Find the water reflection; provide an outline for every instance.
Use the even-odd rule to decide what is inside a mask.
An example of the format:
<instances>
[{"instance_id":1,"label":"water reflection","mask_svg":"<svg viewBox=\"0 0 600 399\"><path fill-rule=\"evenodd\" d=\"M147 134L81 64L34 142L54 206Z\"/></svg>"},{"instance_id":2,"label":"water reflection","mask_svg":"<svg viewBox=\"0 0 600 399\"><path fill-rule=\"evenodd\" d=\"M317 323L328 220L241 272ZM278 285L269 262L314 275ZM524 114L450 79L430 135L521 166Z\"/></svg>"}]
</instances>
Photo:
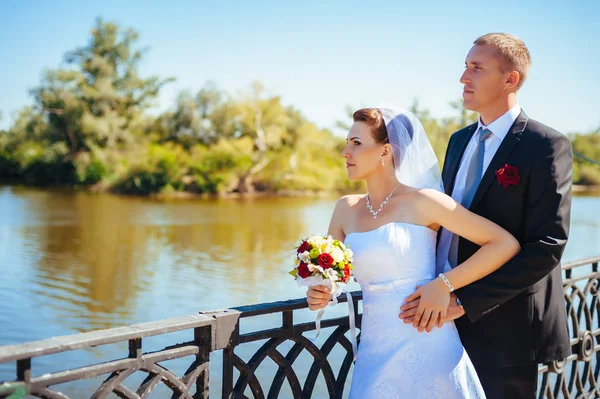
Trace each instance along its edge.
<instances>
[{"instance_id":1,"label":"water reflection","mask_svg":"<svg viewBox=\"0 0 600 399\"><path fill-rule=\"evenodd\" d=\"M154 270L147 267L151 258L156 256L157 248L151 244L157 240L157 231L144 227L131 225L126 222L130 213L134 211L131 201L121 202L110 196L98 196L81 193L55 192L28 202L27 212L33 219L46 222L39 225L25 225L20 230L28 242L34 242L41 257L34 265L35 276L32 292L39 305L51 308L57 319L76 324L70 326L78 331L114 326L117 320L128 319L133 310L132 301L154 278Z\"/></svg>"},{"instance_id":2,"label":"water reflection","mask_svg":"<svg viewBox=\"0 0 600 399\"><path fill-rule=\"evenodd\" d=\"M47 191L18 188L4 188L0 195L3 200L3 244L0 248L0 257L7 258L13 254L13 266L28 271L29 281L23 285L23 295L31 296L34 306L54 323L61 324L65 333L111 327L195 312L201 310L256 301L265 295L254 290L268 290L273 280L286 276L281 264L286 264L292 247L307 230L305 210L316 200L290 199L218 200L161 202L145 199L55 190ZM23 253L32 254L28 262Z\"/></svg>"}]
</instances>

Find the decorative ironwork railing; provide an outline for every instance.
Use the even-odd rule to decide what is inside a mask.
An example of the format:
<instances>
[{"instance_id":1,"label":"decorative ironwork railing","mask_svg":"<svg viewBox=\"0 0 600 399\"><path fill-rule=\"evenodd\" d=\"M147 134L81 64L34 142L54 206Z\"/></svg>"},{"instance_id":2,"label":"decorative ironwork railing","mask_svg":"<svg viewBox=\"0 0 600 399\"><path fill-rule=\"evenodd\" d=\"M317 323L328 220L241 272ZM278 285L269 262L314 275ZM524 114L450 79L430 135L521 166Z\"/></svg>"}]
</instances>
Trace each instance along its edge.
<instances>
[{"instance_id":1,"label":"decorative ironwork railing","mask_svg":"<svg viewBox=\"0 0 600 399\"><path fill-rule=\"evenodd\" d=\"M307 308L306 299L301 299L239 307L129 326L59 337L17 345L0 346L0 363L16 362L16 380L0 384L0 398L21 398L27 395L42 398L80 398L61 389L61 383L103 379L85 395L96 399L116 395L121 398L148 398L162 388L171 398L208 398L211 362L220 364L222 370L215 379L219 384L212 393L225 398L274 398L280 396L302 398L327 395L332 398L340 398L346 393L353 359L352 346L346 334L349 328L348 316L327 319L322 322L322 338L315 342L304 334L315 329L315 321L295 323L296 312ZM564 290L573 354L565 360L539 366L539 398L600 397L598 382L600 375L600 307L598 303L600 276L597 256L563 264ZM31 360L55 354L67 354L72 351L119 343L128 345L121 358L75 368L66 367L63 371L34 375ZM189 341L172 344L156 351L143 351L143 343L153 337L175 332L189 333ZM185 362L185 371L178 375L163 364L174 359ZM362 292L352 292L357 326L361 323L358 304L362 299ZM260 317L277 317L277 326L265 329ZM126 383L137 375L135 386ZM346 302L346 297L340 297L339 302ZM218 359L210 355L222 354Z\"/></svg>"}]
</instances>

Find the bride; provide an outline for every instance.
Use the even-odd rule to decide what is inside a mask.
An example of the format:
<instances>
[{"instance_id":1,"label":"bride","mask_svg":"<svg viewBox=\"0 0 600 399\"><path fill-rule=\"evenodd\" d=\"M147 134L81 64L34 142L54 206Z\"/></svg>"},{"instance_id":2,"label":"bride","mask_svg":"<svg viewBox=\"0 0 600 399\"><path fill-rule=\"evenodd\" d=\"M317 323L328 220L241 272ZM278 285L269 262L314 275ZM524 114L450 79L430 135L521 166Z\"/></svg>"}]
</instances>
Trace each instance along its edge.
<instances>
[{"instance_id":1,"label":"bride","mask_svg":"<svg viewBox=\"0 0 600 399\"><path fill-rule=\"evenodd\" d=\"M354 275L363 290L363 312L361 338L350 393L350 398L485 398L484 392L471 362L461 343L454 323L443 323L450 302L451 292L484 277L500 267L520 251L520 246L516 239L497 225L467 210L443 193L438 163L422 125L413 114L390 105L379 108L366 108L356 111L353 116L354 122L347 136L347 144L342 154L345 158L349 178L366 180L369 193L343 196L337 203L331 219L328 234L350 246L354 253ZM472 257L447 273L436 275L436 238L440 226L481 246ZM410 300L420 297L420 303L413 326L403 323L398 316L400 307L416 286L421 286ZM310 310L325 308L330 298L330 293L324 286L310 287L307 294Z\"/></svg>"}]
</instances>

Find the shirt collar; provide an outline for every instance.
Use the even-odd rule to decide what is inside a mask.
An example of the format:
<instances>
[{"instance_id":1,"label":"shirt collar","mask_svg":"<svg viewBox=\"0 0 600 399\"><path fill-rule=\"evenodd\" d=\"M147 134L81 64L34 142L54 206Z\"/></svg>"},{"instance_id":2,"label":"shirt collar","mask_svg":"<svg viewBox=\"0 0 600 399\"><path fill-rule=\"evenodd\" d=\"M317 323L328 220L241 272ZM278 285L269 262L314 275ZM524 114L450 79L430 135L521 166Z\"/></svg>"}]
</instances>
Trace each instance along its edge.
<instances>
[{"instance_id":1,"label":"shirt collar","mask_svg":"<svg viewBox=\"0 0 600 399\"><path fill-rule=\"evenodd\" d=\"M507 134L511 127L514 123L521 111L520 105L515 104L511 109L488 125L487 127L483 125L479 117L478 124L478 129L482 128L486 128L491 131L494 135L502 141Z\"/></svg>"}]
</instances>

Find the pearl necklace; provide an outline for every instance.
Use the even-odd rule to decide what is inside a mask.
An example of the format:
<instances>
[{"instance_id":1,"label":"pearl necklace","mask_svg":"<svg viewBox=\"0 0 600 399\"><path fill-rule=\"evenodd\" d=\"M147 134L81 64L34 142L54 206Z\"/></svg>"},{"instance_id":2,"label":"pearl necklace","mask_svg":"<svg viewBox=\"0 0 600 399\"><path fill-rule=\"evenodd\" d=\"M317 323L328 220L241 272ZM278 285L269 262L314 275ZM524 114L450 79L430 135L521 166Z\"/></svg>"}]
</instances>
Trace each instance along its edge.
<instances>
[{"instance_id":1,"label":"pearl necklace","mask_svg":"<svg viewBox=\"0 0 600 399\"><path fill-rule=\"evenodd\" d=\"M383 208L388 202L396 188L401 184L399 182L398 184L390 193L385 199L382 203L377 211L374 211L372 207L370 202L368 193L367 192L366 201L366 205L370 212L373 216L374 219L377 219L378 214L383 210Z\"/></svg>"}]
</instances>

